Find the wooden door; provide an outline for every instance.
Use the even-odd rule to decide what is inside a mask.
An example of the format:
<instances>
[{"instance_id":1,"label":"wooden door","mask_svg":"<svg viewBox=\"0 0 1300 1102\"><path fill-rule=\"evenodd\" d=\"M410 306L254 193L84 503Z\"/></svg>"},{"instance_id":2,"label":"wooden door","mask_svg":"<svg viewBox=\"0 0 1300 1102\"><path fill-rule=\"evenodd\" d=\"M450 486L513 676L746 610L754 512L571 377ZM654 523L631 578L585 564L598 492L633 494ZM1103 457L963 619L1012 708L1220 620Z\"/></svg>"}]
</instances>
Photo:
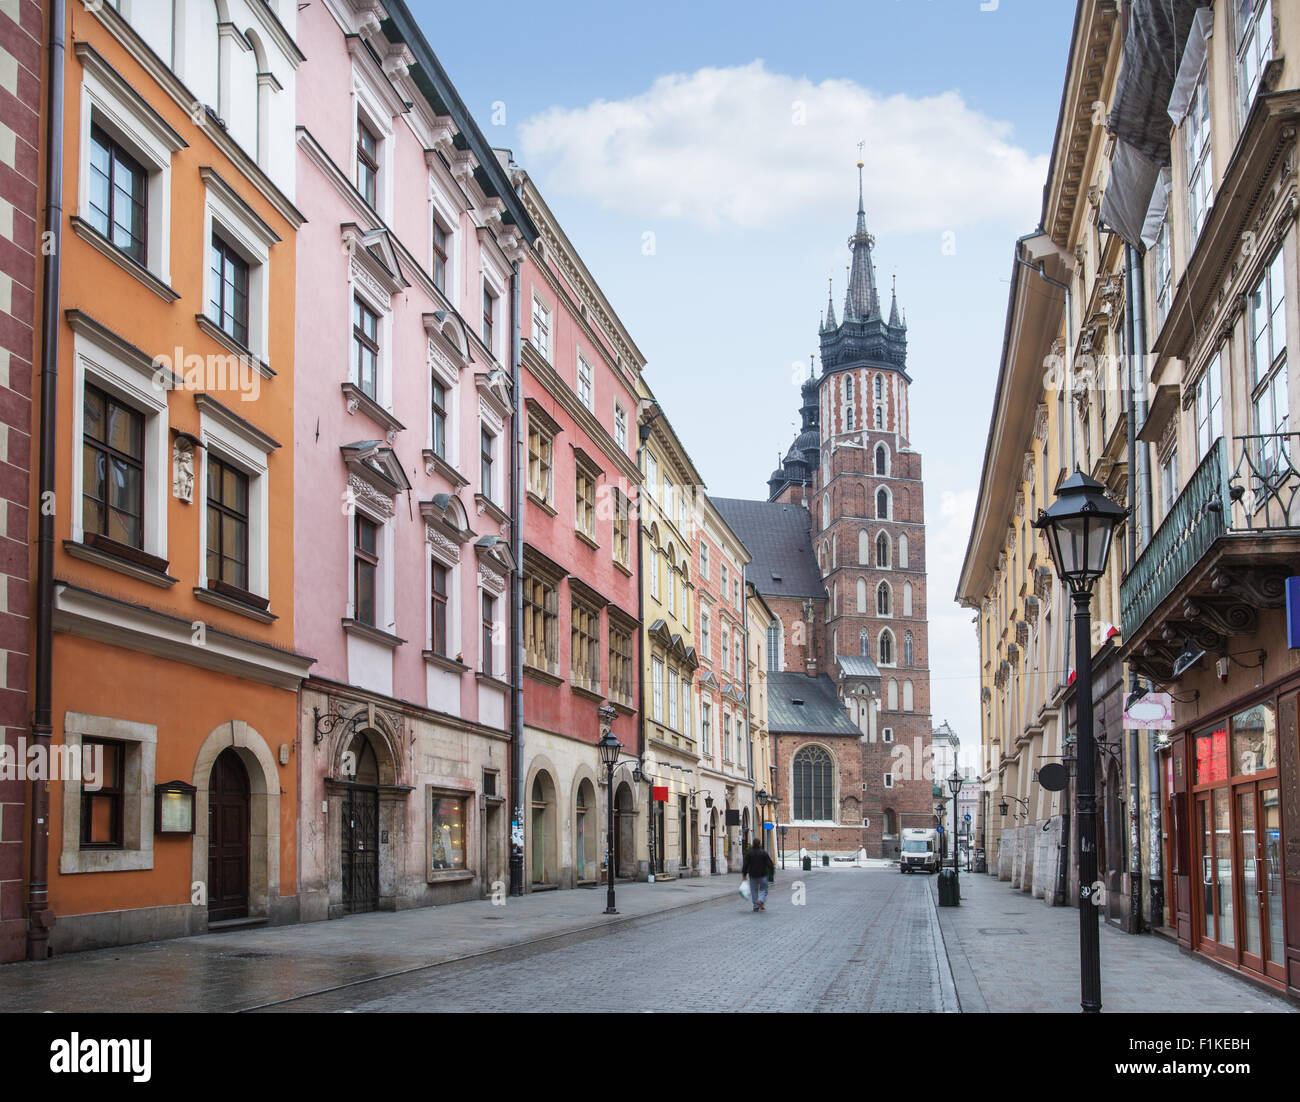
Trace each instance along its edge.
<instances>
[{"instance_id":1,"label":"wooden door","mask_svg":"<svg viewBox=\"0 0 1300 1102\"><path fill-rule=\"evenodd\" d=\"M220 754L213 766L209 784L208 896L208 917L210 922L247 917L249 889L249 828L250 792L247 772L236 751L228 748Z\"/></svg>"},{"instance_id":2,"label":"wooden door","mask_svg":"<svg viewBox=\"0 0 1300 1102\"><path fill-rule=\"evenodd\" d=\"M360 913L376 910L378 902L379 845L378 814L378 792L376 788L351 784L343 800L342 840L341 838L343 902L346 913Z\"/></svg>"}]
</instances>

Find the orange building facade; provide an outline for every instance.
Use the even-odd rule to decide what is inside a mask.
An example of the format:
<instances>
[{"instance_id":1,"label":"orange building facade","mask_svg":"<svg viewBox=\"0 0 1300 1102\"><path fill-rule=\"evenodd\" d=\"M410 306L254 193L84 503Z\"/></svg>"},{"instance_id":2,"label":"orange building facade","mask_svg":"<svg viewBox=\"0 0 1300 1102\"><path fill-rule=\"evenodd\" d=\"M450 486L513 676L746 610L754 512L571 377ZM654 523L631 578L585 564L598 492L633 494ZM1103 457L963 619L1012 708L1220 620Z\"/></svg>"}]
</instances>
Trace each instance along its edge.
<instances>
[{"instance_id":1,"label":"orange building facade","mask_svg":"<svg viewBox=\"0 0 1300 1102\"><path fill-rule=\"evenodd\" d=\"M295 743L297 690L312 661L293 651L293 437L295 233L302 220L293 203L294 72L302 58L292 38L293 5L231 2L215 5L132 4L127 18L110 6L67 3L56 406L33 420L55 428L51 739L47 854L49 953L203 932L219 922L297 921L299 766Z\"/></svg>"}]
</instances>

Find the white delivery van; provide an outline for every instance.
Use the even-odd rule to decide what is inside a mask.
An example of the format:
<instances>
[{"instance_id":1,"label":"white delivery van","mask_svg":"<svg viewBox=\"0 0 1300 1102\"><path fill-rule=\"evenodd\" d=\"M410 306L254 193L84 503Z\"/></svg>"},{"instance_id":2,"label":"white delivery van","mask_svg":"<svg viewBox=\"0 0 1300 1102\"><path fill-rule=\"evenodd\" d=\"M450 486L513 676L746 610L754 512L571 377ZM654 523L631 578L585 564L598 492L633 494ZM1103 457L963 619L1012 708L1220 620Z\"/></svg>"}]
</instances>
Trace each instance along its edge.
<instances>
[{"instance_id":1,"label":"white delivery van","mask_svg":"<svg viewBox=\"0 0 1300 1102\"><path fill-rule=\"evenodd\" d=\"M920 870L930 873L938 871L941 863L938 831L932 828L903 828L902 833L902 842L900 856L900 872L906 873Z\"/></svg>"}]
</instances>

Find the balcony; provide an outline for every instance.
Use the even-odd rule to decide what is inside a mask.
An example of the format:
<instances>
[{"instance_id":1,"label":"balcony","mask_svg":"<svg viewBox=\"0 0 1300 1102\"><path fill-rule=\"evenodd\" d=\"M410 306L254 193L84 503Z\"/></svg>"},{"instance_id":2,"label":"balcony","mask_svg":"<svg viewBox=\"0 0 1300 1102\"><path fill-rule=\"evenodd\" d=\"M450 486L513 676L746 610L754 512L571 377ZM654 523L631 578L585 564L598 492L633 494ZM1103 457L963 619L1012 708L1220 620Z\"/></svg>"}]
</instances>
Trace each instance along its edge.
<instances>
[{"instance_id":1,"label":"balcony","mask_svg":"<svg viewBox=\"0 0 1300 1102\"><path fill-rule=\"evenodd\" d=\"M1230 638L1255 633L1259 609L1282 607L1286 580L1300 546L1300 473L1290 459L1298 433L1219 438L1205 456L1121 586L1124 656L1138 672L1164 684L1175 680L1173 670L1179 656L1189 651L1226 652Z\"/></svg>"}]
</instances>

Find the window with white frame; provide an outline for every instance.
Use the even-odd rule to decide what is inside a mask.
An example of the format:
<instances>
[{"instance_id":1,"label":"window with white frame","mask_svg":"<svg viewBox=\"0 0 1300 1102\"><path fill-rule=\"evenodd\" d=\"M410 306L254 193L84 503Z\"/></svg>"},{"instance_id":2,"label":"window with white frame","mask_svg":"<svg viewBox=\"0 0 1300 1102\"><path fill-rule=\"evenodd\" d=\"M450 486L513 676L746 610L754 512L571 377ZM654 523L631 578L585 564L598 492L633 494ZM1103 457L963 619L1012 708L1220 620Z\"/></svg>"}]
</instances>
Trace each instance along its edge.
<instances>
[{"instance_id":1,"label":"window with white frame","mask_svg":"<svg viewBox=\"0 0 1300 1102\"><path fill-rule=\"evenodd\" d=\"M1161 326L1167 316L1172 300L1172 253L1170 217L1167 209L1153 249L1153 272L1157 318L1157 326Z\"/></svg>"},{"instance_id":2,"label":"window with white frame","mask_svg":"<svg viewBox=\"0 0 1300 1102\"><path fill-rule=\"evenodd\" d=\"M485 280L482 290L482 298L481 337L489 352L495 355L495 342L498 296Z\"/></svg>"},{"instance_id":3,"label":"window with white frame","mask_svg":"<svg viewBox=\"0 0 1300 1102\"><path fill-rule=\"evenodd\" d=\"M711 643L710 636L711 620L709 612L701 608L700 619L700 631L701 655L706 661L709 660Z\"/></svg>"},{"instance_id":4,"label":"window with white frame","mask_svg":"<svg viewBox=\"0 0 1300 1102\"><path fill-rule=\"evenodd\" d=\"M78 455L71 465L73 498L79 505L73 512L72 539L113 556L104 565L122 562L157 571L167 569L167 507L171 482L171 452L166 391L155 384L156 366L142 355L136 356L118 338L77 312L69 318L74 330L74 437L79 443Z\"/></svg>"},{"instance_id":5,"label":"window with white frame","mask_svg":"<svg viewBox=\"0 0 1300 1102\"><path fill-rule=\"evenodd\" d=\"M1257 437L1255 448L1256 462L1261 474L1268 475L1280 469L1286 461L1286 433L1289 428L1289 406L1286 349L1286 323L1283 252L1278 250L1248 297L1249 350L1253 430Z\"/></svg>"},{"instance_id":6,"label":"window with white frame","mask_svg":"<svg viewBox=\"0 0 1300 1102\"><path fill-rule=\"evenodd\" d=\"M363 394L375 401L379 401L380 350L379 315L370 305L359 296L354 296L352 316L352 381Z\"/></svg>"},{"instance_id":7,"label":"window with white frame","mask_svg":"<svg viewBox=\"0 0 1300 1102\"><path fill-rule=\"evenodd\" d=\"M706 701L701 703L701 751L706 756L711 756L713 752L712 743L712 704Z\"/></svg>"},{"instance_id":8,"label":"window with white frame","mask_svg":"<svg viewBox=\"0 0 1300 1102\"><path fill-rule=\"evenodd\" d=\"M1212 201L1212 176L1208 68L1204 64L1191 96L1187 118L1184 123L1184 135L1188 197L1189 236L1194 245L1202 228Z\"/></svg>"},{"instance_id":9,"label":"window with white frame","mask_svg":"<svg viewBox=\"0 0 1300 1102\"><path fill-rule=\"evenodd\" d=\"M487 425L480 423L480 493L489 500L495 501L497 497L497 487L500 480L497 475L497 436Z\"/></svg>"},{"instance_id":10,"label":"window with white frame","mask_svg":"<svg viewBox=\"0 0 1300 1102\"><path fill-rule=\"evenodd\" d=\"M660 553L653 545L650 549L649 576L651 597L656 600L660 600L660 570L659 563Z\"/></svg>"},{"instance_id":11,"label":"window with white frame","mask_svg":"<svg viewBox=\"0 0 1300 1102\"><path fill-rule=\"evenodd\" d=\"M170 282L171 194L171 156L187 146L183 138L89 45L78 42L74 48L82 66L80 118L78 207L71 227L77 233L170 301L176 294L166 286ZM150 274L162 283L161 287L149 279Z\"/></svg>"},{"instance_id":12,"label":"window with white frame","mask_svg":"<svg viewBox=\"0 0 1300 1102\"><path fill-rule=\"evenodd\" d=\"M652 500L657 500L659 491L658 463L655 455L647 450L645 454L645 490Z\"/></svg>"},{"instance_id":13,"label":"window with white frame","mask_svg":"<svg viewBox=\"0 0 1300 1102\"><path fill-rule=\"evenodd\" d=\"M722 759L724 763L730 763L732 760L732 718L730 714L724 711L722 718Z\"/></svg>"},{"instance_id":14,"label":"window with white frame","mask_svg":"<svg viewBox=\"0 0 1300 1102\"><path fill-rule=\"evenodd\" d=\"M892 743L894 740L894 733L892 728L887 727L882 729L882 742L887 743Z\"/></svg>"},{"instance_id":15,"label":"window with white frame","mask_svg":"<svg viewBox=\"0 0 1300 1102\"><path fill-rule=\"evenodd\" d=\"M885 773L883 776L883 787L887 789L892 789L894 786L894 778L892 773Z\"/></svg>"},{"instance_id":16,"label":"window with white frame","mask_svg":"<svg viewBox=\"0 0 1300 1102\"><path fill-rule=\"evenodd\" d=\"M614 441L621 451L626 452L628 443L628 433L627 412L622 405L616 403L614 410Z\"/></svg>"},{"instance_id":17,"label":"window with white frame","mask_svg":"<svg viewBox=\"0 0 1300 1102\"><path fill-rule=\"evenodd\" d=\"M575 529L594 541L596 536L596 486L598 474L597 470L578 458L575 462Z\"/></svg>"},{"instance_id":18,"label":"window with white frame","mask_svg":"<svg viewBox=\"0 0 1300 1102\"><path fill-rule=\"evenodd\" d=\"M1220 355L1217 351L1195 386L1194 406L1196 423L1197 459L1203 458L1217 439L1222 435L1221 379Z\"/></svg>"},{"instance_id":19,"label":"window with white frame","mask_svg":"<svg viewBox=\"0 0 1300 1102\"><path fill-rule=\"evenodd\" d=\"M577 368L577 393L580 400L589 410L594 410L594 384L593 369L585 357L579 352Z\"/></svg>"},{"instance_id":20,"label":"window with white frame","mask_svg":"<svg viewBox=\"0 0 1300 1102\"><path fill-rule=\"evenodd\" d=\"M701 543L700 548L700 576L705 581L709 580L710 574L710 554L708 544Z\"/></svg>"},{"instance_id":21,"label":"window with white frame","mask_svg":"<svg viewBox=\"0 0 1300 1102\"><path fill-rule=\"evenodd\" d=\"M219 332L232 339L240 350L247 349L264 362L269 354L269 249L281 239L218 174L203 167L199 172L206 185L204 238L208 257L205 275L205 316Z\"/></svg>"},{"instance_id":22,"label":"window with white frame","mask_svg":"<svg viewBox=\"0 0 1300 1102\"><path fill-rule=\"evenodd\" d=\"M355 169L354 183L361 196L372 209L377 211L379 207L380 148L382 140L374 124L359 112L356 121Z\"/></svg>"},{"instance_id":23,"label":"window with white frame","mask_svg":"<svg viewBox=\"0 0 1300 1102\"><path fill-rule=\"evenodd\" d=\"M628 497L616 487L612 489L613 503L613 512L612 529L613 543L612 550L614 561L625 566L630 565L630 506Z\"/></svg>"},{"instance_id":24,"label":"window with white frame","mask_svg":"<svg viewBox=\"0 0 1300 1102\"><path fill-rule=\"evenodd\" d=\"M679 674L675 667L670 666L667 673L668 681L668 726L677 731L679 724Z\"/></svg>"},{"instance_id":25,"label":"window with white frame","mask_svg":"<svg viewBox=\"0 0 1300 1102\"><path fill-rule=\"evenodd\" d=\"M431 276L435 286L445 295L449 294L449 282L451 259L454 254L452 247L452 234L438 215L434 214L432 221L432 243Z\"/></svg>"},{"instance_id":26,"label":"window with white frame","mask_svg":"<svg viewBox=\"0 0 1300 1102\"><path fill-rule=\"evenodd\" d=\"M1258 91L1263 70L1272 57L1273 50L1271 4L1270 0L1235 0L1237 79L1239 122L1244 123Z\"/></svg>"},{"instance_id":27,"label":"window with white frame","mask_svg":"<svg viewBox=\"0 0 1300 1102\"><path fill-rule=\"evenodd\" d=\"M692 684L688 675L684 673L681 680L682 700L682 723L681 732L685 737L690 738L692 734Z\"/></svg>"},{"instance_id":28,"label":"window with white frame","mask_svg":"<svg viewBox=\"0 0 1300 1102\"><path fill-rule=\"evenodd\" d=\"M724 624L721 630L721 648L720 653L722 670L724 674L730 675L731 667L731 637L729 628Z\"/></svg>"},{"instance_id":29,"label":"window with white frame","mask_svg":"<svg viewBox=\"0 0 1300 1102\"><path fill-rule=\"evenodd\" d=\"M724 596L726 595L729 585L729 574L727 564L723 562L720 568L720 573L721 589Z\"/></svg>"},{"instance_id":30,"label":"window with white frame","mask_svg":"<svg viewBox=\"0 0 1300 1102\"><path fill-rule=\"evenodd\" d=\"M538 297L534 295L532 305L532 344L539 355L549 361L551 357L551 322L550 311Z\"/></svg>"},{"instance_id":31,"label":"window with white frame","mask_svg":"<svg viewBox=\"0 0 1300 1102\"><path fill-rule=\"evenodd\" d=\"M652 718L654 722L662 723L664 718L663 705L665 663L662 659L656 656L652 660Z\"/></svg>"},{"instance_id":32,"label":"window with white frame","mask_svg":"<svg viewBox=\"0 0 1300 1102\"><path fill-rule=\"evenodd\" d=\"M878 645L878 656L880 665L888 666L894 664L894 639L891 632L887 629L880 633Z\"/></svg>"},{"instance_id":33,"label":"window with white frame","mask_svg":"<svg viewBox=\"0 0 1300 1102\"><path fill-rule=\"evenodd\" d=\"M206 549L200 573L200 586L257 609L266 609L269 596L269 455L279 444L206 394L198 396L205 510L200 514L200 544Z\"/></svg>"}]
</instances>

